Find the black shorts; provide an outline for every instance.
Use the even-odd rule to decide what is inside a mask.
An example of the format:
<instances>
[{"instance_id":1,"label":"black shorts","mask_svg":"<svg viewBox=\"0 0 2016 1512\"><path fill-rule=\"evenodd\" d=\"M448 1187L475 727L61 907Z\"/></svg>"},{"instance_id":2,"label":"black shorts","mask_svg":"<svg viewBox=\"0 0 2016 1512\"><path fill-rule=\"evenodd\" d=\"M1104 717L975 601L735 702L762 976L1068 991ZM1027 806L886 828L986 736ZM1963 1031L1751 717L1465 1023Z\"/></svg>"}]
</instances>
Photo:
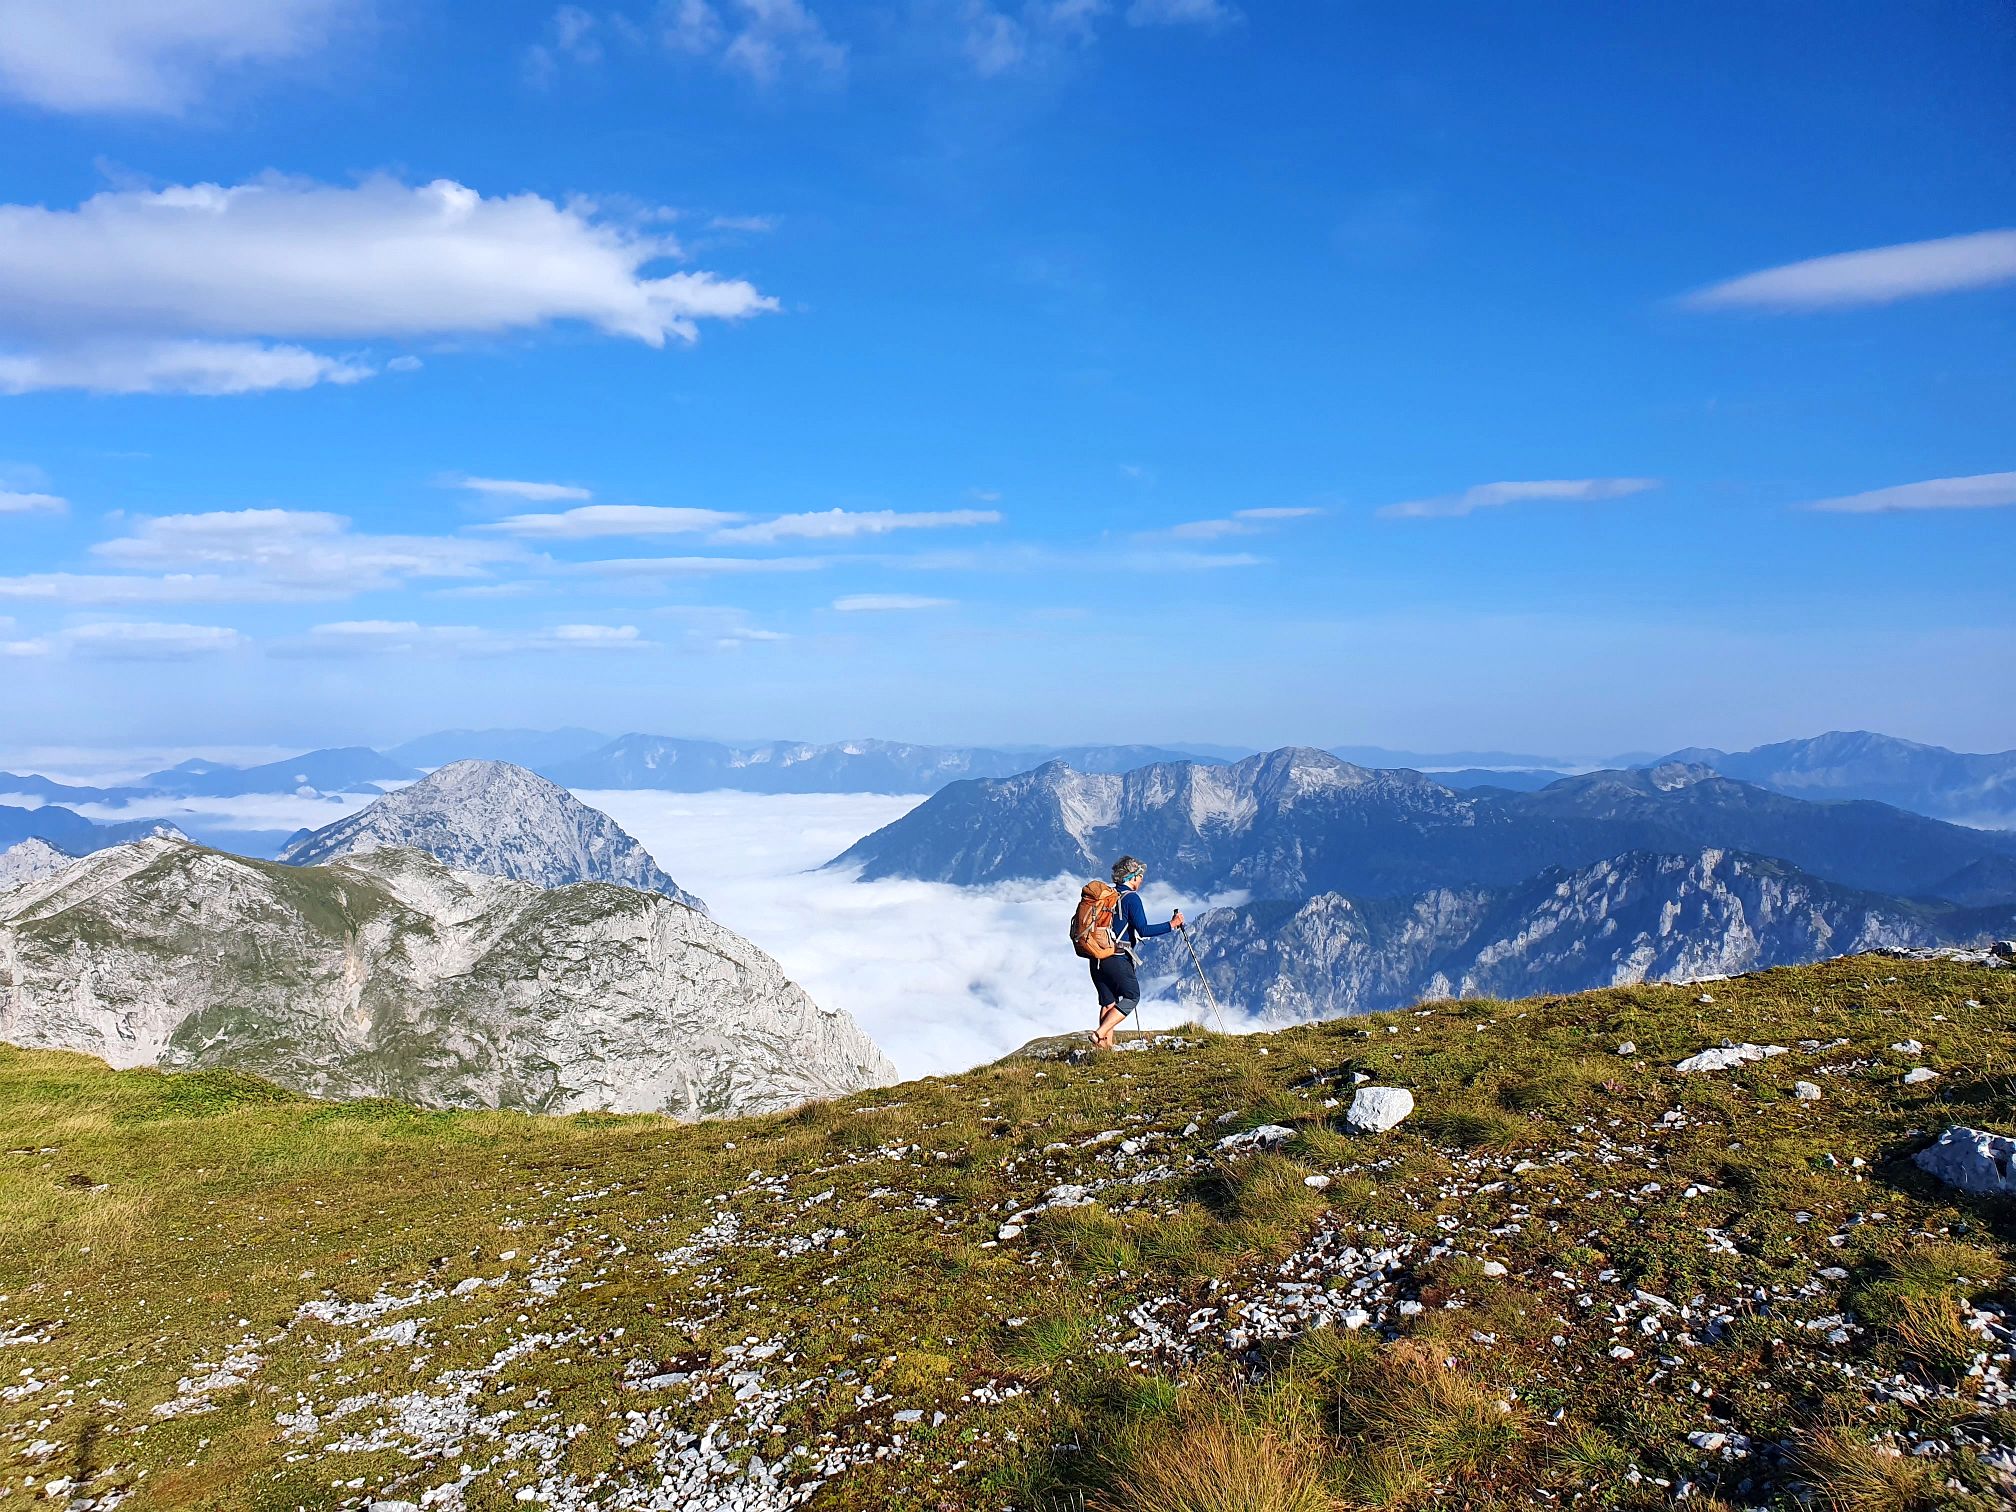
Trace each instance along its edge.
<instances>
[{"instance_id":1,"label":"black shorts","mask_svg":"<svg viewBox=\"0 0 2016 1512\"><path fill-rule=\"evenodd\" d=\"M1130 1014L1141 994L1134 961L1123 951L1105 959L1090 961L1090 974L1102 1008L1117 1004L1125 1014Z\"/></svg>"}]
</instances>

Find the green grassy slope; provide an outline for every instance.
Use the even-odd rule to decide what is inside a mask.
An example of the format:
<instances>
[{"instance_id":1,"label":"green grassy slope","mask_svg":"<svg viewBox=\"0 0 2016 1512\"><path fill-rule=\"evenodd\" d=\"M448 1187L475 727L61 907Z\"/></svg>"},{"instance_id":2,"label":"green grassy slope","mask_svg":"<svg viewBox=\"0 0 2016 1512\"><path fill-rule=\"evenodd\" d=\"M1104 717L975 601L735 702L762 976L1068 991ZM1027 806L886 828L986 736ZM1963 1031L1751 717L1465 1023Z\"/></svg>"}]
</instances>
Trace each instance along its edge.
<instances>
[{"instance_id":1,"label":"green grassy slope","mask_svg":"<svg viewBox=\"0 0 2016 1512\"><path fill-rule=\"evenodd\" d=\"M2016 1213L1936 1187L1907 1158L1948 1123L2016 1128L2016 971L1864 958L1694 988L1639 988L1523 1003L1453 1003L1233 1040L1194 1034L1078 1065L1031 1056L763 1119L684 1126L651 1117L537 1117L314 1103L228 1073L114 1073L80 1056L0 1049L0 1496L84 1508L562 1507L944 1509L1123 1507L1149 1512L1292 1512L1333 1507L1666 1506L1687 1482L1697 1505L1989 1509L2016 1498L2016 1399L2011 1395ZM1417 1113L1389 1134L1357 1137L1340 1125L1356 1073L1415 1092ZM1677 1060L1724 1039L1786 1045L1790 1053L1721 1074L1676 1075ZM1280 1149L1221 1156L1219 1140L1268 1123L1293 1131Z\"/></svg>"}]
</instances>

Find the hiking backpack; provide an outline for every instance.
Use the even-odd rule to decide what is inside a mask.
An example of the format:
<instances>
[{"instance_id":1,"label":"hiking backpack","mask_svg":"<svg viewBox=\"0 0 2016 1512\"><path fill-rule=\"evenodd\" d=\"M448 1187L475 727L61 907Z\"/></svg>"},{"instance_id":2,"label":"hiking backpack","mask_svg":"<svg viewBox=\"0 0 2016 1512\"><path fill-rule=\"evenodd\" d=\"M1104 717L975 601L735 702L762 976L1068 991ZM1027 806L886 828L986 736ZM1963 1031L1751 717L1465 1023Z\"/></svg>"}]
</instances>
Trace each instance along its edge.
<instances>
[{"instance_id":1,"label":"hiking backpack","mask_svg":"<svg viewBox=\"0 0 2016 1512\"><path fill-rule=\"evenodd\" d=\"M1071 921L1070 936L1074 951L1081 957L1095 961L1108 959L1118 952L1113 925L1120 903L1120 894L1113 885L1095 878L1084 885Z\"/></svg>"}]
</instances>

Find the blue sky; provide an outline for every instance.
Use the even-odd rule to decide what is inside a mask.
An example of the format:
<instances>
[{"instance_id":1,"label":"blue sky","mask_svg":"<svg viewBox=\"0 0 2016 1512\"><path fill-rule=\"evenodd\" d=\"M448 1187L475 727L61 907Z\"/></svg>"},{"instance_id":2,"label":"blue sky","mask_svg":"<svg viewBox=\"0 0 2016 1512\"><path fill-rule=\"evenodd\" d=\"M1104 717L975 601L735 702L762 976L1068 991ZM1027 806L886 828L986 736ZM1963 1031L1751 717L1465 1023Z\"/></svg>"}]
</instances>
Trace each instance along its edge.
<instances>
[{"instance_id":1,"label":"blue sky","mask_svg":"<svg viewBox=\"0 0 2016 1512\"><path fill-rule=\"evenodd\" d=\"M1586 755L1867 727L1977 750L2015 745L2016 598L2005 586L2016 521L2016 27L1998 5L1362 6L1163 0L689 0L585 6L343 0L107 0L84 26L66 0L0 3L0 652L14 743L380 743L448 724L563 724L737 737L878 735L944 741L1178 740L1507 747Z\"/></svg>"}]
</instances>

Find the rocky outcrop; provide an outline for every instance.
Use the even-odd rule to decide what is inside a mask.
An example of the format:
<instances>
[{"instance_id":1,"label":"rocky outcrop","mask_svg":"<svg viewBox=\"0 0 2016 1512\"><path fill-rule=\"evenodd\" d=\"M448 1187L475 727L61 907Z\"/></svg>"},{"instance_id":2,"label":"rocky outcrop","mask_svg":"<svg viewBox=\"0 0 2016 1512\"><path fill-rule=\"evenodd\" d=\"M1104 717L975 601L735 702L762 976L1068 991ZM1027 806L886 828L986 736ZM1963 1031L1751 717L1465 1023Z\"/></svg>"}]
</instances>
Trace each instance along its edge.
<instances>
[{"instance_id":1,"label":"rocky outcrop","mask_svg":"<svg viewBox=\"0 0 2016 1512\"><path fill-rule=\"evenodd\" d=\"M2016 911L1949 908L1839 888L1767 859L1712 850L1685 856L1634 853L1575 870L1554 870L1512 889L1438 889L1403 900L1360 900L1329 892L1302 902L1265 902L1211 912L1193 921L1193 936L1220 998L1268 1022L1281 1023L1387 1009L1437 997L1516 997L1653 981L1677 981L1738 973L1878 948L1914 948L1988 940ZM1160 944L1148 956L1153 971L1194 992L1187 952Z\"/></svg>"},{"instance_id":2,"label":"rocky outcrop","mask_svg":"<svg viewBox=\"0 0 2016 1512\"><path fill-rule=\"evenodd\" d=\"M768 1111L893 1080L893 1067L846 1014L819 1008L768 956L700 913L655 893L590 883L547 888L457 871L414 849L377 849L331 865L298 867L246 860L177 840L154 839L114 848L0 896L0 1040L97 1054L115 1066L235 1066L319 1097L388 1096L435 1107L484 1106L554 1113L584 1110L657 1111L687 1118Z\"/></svg>"},{"instance_id":3,"label":"rocky outcrop","mask_svg":"<svg viewBox=\"0 0 2016 1512\"><path fill-rule=\"evenodd\" d=\"M660 893L704 912L704 905L664 873L645 849L612 819L543 777L507 762L457 761L341 820L292 840L278 858L287 864L308 865L400 846L424 851L451 867L551 887L590 881Z\"/></svg>"},{"instance_id":4,"label":"rocky outcrop","mask_svg":"<svg viewBox=\"0 0 2016 1512\"><path fill-rule=\"evenodd\" d=\"M1945 1131L1938 1141L1913 1156L1917 1167L1944 1183L1970 1193L1987 1196L2016 1196L2016 1138L1958 1125Z\"/></svg>"},{"instance_id":5,"label":"rocky outcrop","mask_svg":"<svg viewBox=\"0 0 2016 1512\"><path fill-rule=\"evenodd\" d=\"M31 838L0 851L0 892L53 875L74 864L76 858L60 850L39 838Z\"/></svg>"}]
</instances>

